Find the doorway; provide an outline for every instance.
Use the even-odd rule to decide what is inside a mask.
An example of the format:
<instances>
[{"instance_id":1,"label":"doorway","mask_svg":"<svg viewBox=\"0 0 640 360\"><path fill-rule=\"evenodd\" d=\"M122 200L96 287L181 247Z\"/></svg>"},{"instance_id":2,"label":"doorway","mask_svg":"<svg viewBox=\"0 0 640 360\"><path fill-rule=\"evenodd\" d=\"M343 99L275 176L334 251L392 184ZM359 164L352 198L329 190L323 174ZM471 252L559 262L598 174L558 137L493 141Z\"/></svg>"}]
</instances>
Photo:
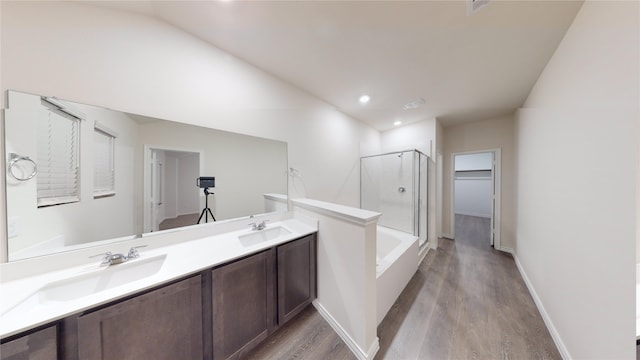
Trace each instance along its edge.
<instances>
[{"instance_id":1,"label":"doorway","mask_svg":"<svg viewBox=\"0 0 640 360\"><path fill-rule=\"evenodd\" d=\"M451 233L455 237L456 222L464 218L466 222L471 219L475 223L486 224L488 225L480 228L488 234L482 234L490 246L502 251L500 239L500 182L501 174L500 167L501 157L500 148L480 151L455 153L452 154L452 188L451 211Z\"/></svg>"},{"instance_id":2,"label":"doorway","mask_svg":"<svg viewBox=\"0 0 640 360\"><path fill-rule=\"evenodd\" d=\"M200 208L199 189L196 185L196 179L200 173L200 163L201 157L199 152L155 147L147 147L145 151L144 184L144 232L152 232L172 228L196 224Z\"/></svg>"}]
</instances>

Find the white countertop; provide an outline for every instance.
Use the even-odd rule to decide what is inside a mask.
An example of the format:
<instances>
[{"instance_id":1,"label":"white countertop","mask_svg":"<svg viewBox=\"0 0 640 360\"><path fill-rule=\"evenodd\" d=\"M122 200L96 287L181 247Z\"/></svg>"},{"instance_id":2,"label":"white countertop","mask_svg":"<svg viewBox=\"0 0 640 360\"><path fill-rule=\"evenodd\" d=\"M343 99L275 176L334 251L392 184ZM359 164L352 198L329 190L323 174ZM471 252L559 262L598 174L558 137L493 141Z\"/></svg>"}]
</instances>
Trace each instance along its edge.
<instances>
[{"instance_id":1,"label":"white countertop","mask_svg":"<svg viewBox=\"0 0 640 360\"><path fill-rule=\"evenodd\" d=\"M317 231L317 226L295 218L290 218L269 224L266 230L279 226L289 230L291 234L253 245L244 246L239 240L237 236L253 232L248 228L161 247L140 250L140 257L129 261L122 265L130 264L163 255L167 255L159 271L150 276L113 287L109 289L71 300L54 302L49 301L45 304L29 305L35 294L49 284L80 275L97 273L108 268L99 266L100 258L91 263L4 282L0 284L0 337L4 338L21 332L115 300L207 269L312 233Z\"/></svg>"}]
</instances>

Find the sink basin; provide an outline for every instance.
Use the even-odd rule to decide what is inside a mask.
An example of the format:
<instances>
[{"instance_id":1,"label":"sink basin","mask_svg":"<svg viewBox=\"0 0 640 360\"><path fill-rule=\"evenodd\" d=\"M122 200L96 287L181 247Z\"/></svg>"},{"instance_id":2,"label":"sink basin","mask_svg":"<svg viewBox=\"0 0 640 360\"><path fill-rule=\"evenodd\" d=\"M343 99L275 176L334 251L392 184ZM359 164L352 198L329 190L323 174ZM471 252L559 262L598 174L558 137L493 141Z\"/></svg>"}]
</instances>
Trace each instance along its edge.
<instances>
[{"instance_id":1,"label":"sink basin","mask_svg":"<svg viewBox=\"0 0 640 360\"><path fill-rule=\"evenodd\" d=\"M39 290L40 298L41 302L54 301L66 301L89 295L148 277L157 273L160 269L167 255L154 256L156 257L138 259L128 262L116 265L112 265L100 271L67 279L49 284Z\"/></svg>"},{"instance_id":2,"label":"sink basin","mask_svg":"<svg viewBox=\"0 0 640 360\"><path fill-rule=\"evenodd\" d=\"M47 284L31 295L16 305L4 312L5 313L12 311L20 310L28 311L39 305L45 305L56 302L61 302L73 300L107 290L135 281L154 275L160 270L166 257L166 254L153 257L136 259L120 264L107 267L100 270Z\"/></svg>"},{"instance_id":3,"label":"sink basin","mask_svg":"<svg viewBox=\"0 0 640 360\"><path fill-rule=\"evenodd\" d=\"M263 230L254 231L250 233L243 235L238 236L241 244L245 246L249 246L276 239L282 236L286 236L292 233L284 227L276 226L278 227L270 227Z\"/></svg>"}]
</instances>

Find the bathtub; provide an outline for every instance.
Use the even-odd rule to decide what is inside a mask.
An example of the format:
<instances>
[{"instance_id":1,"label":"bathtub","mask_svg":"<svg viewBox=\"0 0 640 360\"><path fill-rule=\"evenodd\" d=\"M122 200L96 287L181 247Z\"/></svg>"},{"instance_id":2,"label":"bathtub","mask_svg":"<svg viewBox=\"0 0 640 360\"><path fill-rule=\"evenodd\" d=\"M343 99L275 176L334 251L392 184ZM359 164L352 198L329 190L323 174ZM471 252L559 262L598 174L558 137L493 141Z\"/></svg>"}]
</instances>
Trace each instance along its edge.
<instances>
[{"instance_id":1,"label":"bathtub","mask_svg":"<svg viewBox=\"0 0 640 360\"><path fill-rule=\"evenodd\" d=\"M381 324L380 323L387 313L418 268L418 255L419 251L418 238L410 234L378 225L377 230L376 255L376 276L377 324Z\"/></svg>"}]
</instances>

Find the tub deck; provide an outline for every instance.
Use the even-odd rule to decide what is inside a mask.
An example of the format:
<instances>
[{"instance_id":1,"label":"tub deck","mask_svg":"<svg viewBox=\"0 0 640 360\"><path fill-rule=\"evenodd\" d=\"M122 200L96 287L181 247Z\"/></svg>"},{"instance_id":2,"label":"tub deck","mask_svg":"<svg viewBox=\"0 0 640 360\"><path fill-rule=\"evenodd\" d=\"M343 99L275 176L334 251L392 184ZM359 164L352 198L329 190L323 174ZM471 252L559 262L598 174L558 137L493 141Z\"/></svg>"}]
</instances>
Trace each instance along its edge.
<instances>
[{"instance_id":1,"label":"tub deck","mask_svg":"<svg viewBox=\"0 0 640 360\"><path fill-rule=\"evenodd\" d=\"M381 226L377 226L377 241L376 245L377 263L376 269L377 317L377 325L381 322L395 301L418 269L418 256L419 252L418 237L399 231Z\"/></svg>"}]
</instances>

